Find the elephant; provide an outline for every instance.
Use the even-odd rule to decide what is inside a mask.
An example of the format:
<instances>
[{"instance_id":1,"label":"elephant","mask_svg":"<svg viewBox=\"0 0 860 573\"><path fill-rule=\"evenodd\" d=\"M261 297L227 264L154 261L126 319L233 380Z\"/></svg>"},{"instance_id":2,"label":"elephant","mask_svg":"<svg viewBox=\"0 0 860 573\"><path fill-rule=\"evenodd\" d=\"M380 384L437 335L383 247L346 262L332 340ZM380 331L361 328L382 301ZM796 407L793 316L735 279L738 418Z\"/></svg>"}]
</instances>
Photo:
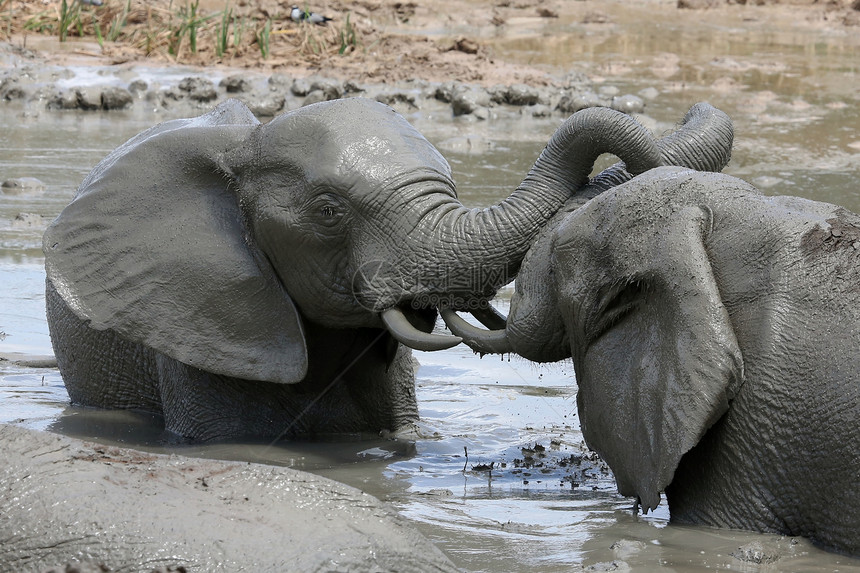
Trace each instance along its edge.
<instances>
[{"instance_id":1,"label":"elephant","mask_svg":"<svg viewBox=\"0 0 860 573\"><path fill-rule=\"evenodd\" d=\"M631 117L603 107L580 111L561 124L518 188L498 205L468 209L458 200L449 164L417 130L389 107L367 98L347 98L305 106L261 124L244 104L231 99L198 118L168 121L142 132L114 150L86 176L72 201L45 231L46 309L53 348L72 403L86 406L143 410L163 416L166 435L199 442L248 436L277 438L324 434L397 431L418 419L411 349L438 350L460 343L460 338L431 332L438 311L425 301L446 296L491 326L499 322L483 303L514 276L537 233L575 191L586 186L596 157L612 152L624 163L608 172L639 174L665 161L651 134ZM710 139L710 123L694 121L685 126L689 140Z\"/></svg>"},{"instance_id":2,"label":"elephant","mask_svg":"<svg viewBox=\"0 0 860 573\"><path fill-rule=\"evenodd\" d=\"M665 490L672 522L803 536L828 549L860 557L860 263L860 216L836 205L790 196L765 196L745 181L723 174L660 166L606 192L567 216L553 232L547 265L523 263L504 332L508 338L493 343L539 363L572 356L578 389L577 404L585 441L612 467L620 494L635 497L646 512L657 507Z\"/></svg>"},{"instance_id":3,"label":"elephant","mask_svg":"<svg viewBox=\"0 0 860 573\"><path fill-rule=\"evenodd\" d=\"M0 470L0 540L0 559L4 571L27 572L64 571L94 572L109 571L145 572L162 571L215 572L248 571L395 571L452 573L459 571L448 558L403 518L373 496L332 480L295 469L257 464L154 454L95 443L0 423L0 453L6 463Z\"/></svg>"}]
</instances>

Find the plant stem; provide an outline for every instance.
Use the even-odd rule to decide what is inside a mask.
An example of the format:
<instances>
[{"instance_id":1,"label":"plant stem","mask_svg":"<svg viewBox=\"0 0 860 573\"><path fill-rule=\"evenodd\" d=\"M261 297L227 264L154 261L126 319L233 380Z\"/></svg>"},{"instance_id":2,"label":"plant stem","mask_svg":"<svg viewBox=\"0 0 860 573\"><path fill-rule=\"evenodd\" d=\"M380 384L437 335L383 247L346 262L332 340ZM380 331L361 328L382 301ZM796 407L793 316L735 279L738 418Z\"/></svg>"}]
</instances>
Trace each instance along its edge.
<instances>
[{"instance_id":1,"label":"plant stem","mask_svg":"<svg viewBox=\"0 0 860 573\"><path fill-rule=\"evenodd\" d=\"M228 31L232 15L232 10L227 3L223 12L222 13L221 23L216 40L216 54L219 58L223 57L227 50L228 44L228 37L229 39Z\"/></svg>"},{"instance_id":2,"label":"plant stem","mask_svg":"<svg viewBox=\"0 0 860 573\"><path fill-rule=\"evenodd\" d=\"M262 58L267 60L269 53L269 46L271 27L271 19L268 18L262 30L257 34L257 42L260 49Z\"/></svg>"}]
</instances>

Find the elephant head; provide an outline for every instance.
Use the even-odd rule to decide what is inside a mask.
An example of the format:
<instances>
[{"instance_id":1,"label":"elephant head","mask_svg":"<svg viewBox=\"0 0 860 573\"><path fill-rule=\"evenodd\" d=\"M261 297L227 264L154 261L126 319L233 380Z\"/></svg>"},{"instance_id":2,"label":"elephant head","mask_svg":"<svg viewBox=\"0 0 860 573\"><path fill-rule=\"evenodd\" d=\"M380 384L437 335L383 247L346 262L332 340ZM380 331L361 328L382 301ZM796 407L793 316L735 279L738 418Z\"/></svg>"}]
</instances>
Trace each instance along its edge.
<instances>
[{"instance_id":1,"label":"elephant head","mask_svg":"<svg viewBox=\"0 0 860 573\"><path fill-rule=\"evenodd\" d=\"M860 462L860 303L858 251L860 244L860 216L838 206L795 197L765 196L748 183L728 175L661 166L595 197L554 228L545 274L529 278L516 294L520 304L559 316L576 374L578 411L584 438L613 470L620 493L638 498L646 512L659 504L661 490L666 492L672 521L807 536L819 545L853 555L859 555L860 502L856 495ZM519 320L522 335L545 339L544 326L512 312L507 321ZM526 260L520 275L532 273L533 264ZM515 351L520 338L507 340Z\"/></svg>"},{"instance_id":2,"label":"elephant head","mask_svg":"<svg viewBox=\"0 0 860 573\"><path fill-rule=\"evenodd\" d=\"M706 243L715 221L710 207L694 204L676 209L673 194L683 194L688 171L668 167L656 169L601 194L565 217L552 231L545 254L548 260L539 264L523 263L506 329L518 334L503 339L509 350L534 358L534 340L566 345L566 356L572 356L578 387L578 404L583 434L588 444L613 468L620 494L637 497L647 511L658 505L661 491L669 484L681 458L727 410L743 376L743 360L708 258ZM533 309L540 319L520 313L522 308ZM539 321L550 315L561 324ZM752 188L736 180L746 194ZM703 178L709 176L727 178L713 174L696 173ZM466 343L474 343L465 331Z\"/></svg>"},{"instance_id":3,"label":"elephant head","mask_svg":"<svg viewBox=\"0 0 860 573\"><path fill-rule=\"evenodd\" d=\"M452 332L462 337L467 344L479 353L503 353L514 352L530 360L538 362L553 362L570 357L570 345L562 316L554 299L556 291L544 287L555 271L551 263L556 232L572 213L598 195L631 179L633 175L620 163L603 171L576 192L539 232L522 262L522 270L517 276L508 319L502 318L494 322L493 330L487 331L473 327L460 318L450 309L443 309L442 315ZM691 107L678 128L657 141L661 156L661 163L710 172L719 172L730 161L733 138L732 121L727 115L709 104L702 102Z\"/></svg>"},{"instance_id":4,"label":"elephant head","mask_svg":"<svg viewBox=\"0 0 860 573\"><path fill-rule=\"evenodd\" d=\"M670 483L681 457L696 445L707 430L726 412L743 379L744 361L712 267L707 245L715 222L713 212L707 203L672 203L671 190L678 189L672 175L689 173L668 168L651 172L594 200L565 220L555 234L551 264L554 270L551 285L572 353L579 390L577 398L583 434L588 442L613 469L620 493L638 498L646 511L658 506L661 491ZM642 197L655 198L654 187L665 191L653 205ZM737 180L737 188L749 193L749 187Z\"/></svg>"},{"instance_id":5,"label":"elephant head","mask_svg":"<svg viewBox=\"0 0 860 573\"><path fill-rule=\"evenodd\" d=\"M230 100L200 118L165 122L129 140L108 156L86 177L73 201L48 229L44 237L47 277L73 313L97 330L107 329L188 365L225 376L290 384L302 380L308 362L303 327L305 320L330 328L387 328L397 340L417 349L441 349L460 342L458 337L429 334L435 312L424 302L428 296L456 294L464 306L491 295L514 275L537 232L574 191L586 184L595 158L606 151L622 158L630 172L640 173L661 163L660 154L648 132L628 116L608 109L591 109L574 115L558 129L521 185L505 201L487 208L466 208L458 201L448 164L435 148L398 114L378 102L356 98L321 103L281 115L263 126L242 103Z\"/></svg>"}]
</instances>

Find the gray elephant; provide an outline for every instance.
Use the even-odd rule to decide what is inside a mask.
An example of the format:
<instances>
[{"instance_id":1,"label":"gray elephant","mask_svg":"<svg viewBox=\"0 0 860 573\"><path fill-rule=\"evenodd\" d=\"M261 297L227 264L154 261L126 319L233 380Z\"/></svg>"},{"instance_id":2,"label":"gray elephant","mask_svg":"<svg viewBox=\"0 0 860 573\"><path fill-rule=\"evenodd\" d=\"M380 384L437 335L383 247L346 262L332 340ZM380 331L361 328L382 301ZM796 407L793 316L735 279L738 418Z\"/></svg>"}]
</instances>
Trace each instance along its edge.
<instances>
[{"instance_id":1,"label":"gray elephant","mask_svg":"<svg viewBox=\"0 0 860 573\"><path fill-rule=\"evenodd\" d=\"M579 390L578 404L584 438L612 467L621 494L637 497L646 511L656 508L664 488L673 522L802 535L827 548L860 556L860 257L860 216L837 206L794 197L766 197L741 180L725 175L662 167L602 194L566 218L552 234L549 265L523 263L504 336L492 342L538 362L572 356Z\"/></svg>"},{"instance_id":2,"label":"gray elephant","mask_svg":"<svg viewBox=\"0 0 860 573\"><path fill-rule=\"evenodd\" d=\"M356 98L321 103L287 113L262 126L242 103L229 101L198 118L165 122L132 138L101 161L84 180L75 197L44 234L48 323L58 364L73 403L98 407L139 409L163 415L167 431L198 441L249 435L268 436L394 430L417 419L413 366L409 348L429 350L450 347L461 339L431 332L437 311L423 302L447 296L491 325L498 323L480 304L513 276L539 230L574 192L586 184L595 159L605 151L620 156L629 172L640 173L664 161L650 134L629 116L604 108L576 113L557 130L521 185L499 205L469 210L458 201L449 166L433 146L391 108L370 100ZM692 120L686 128L694 141L709 124Z\"/></svg>"}]
</instances>

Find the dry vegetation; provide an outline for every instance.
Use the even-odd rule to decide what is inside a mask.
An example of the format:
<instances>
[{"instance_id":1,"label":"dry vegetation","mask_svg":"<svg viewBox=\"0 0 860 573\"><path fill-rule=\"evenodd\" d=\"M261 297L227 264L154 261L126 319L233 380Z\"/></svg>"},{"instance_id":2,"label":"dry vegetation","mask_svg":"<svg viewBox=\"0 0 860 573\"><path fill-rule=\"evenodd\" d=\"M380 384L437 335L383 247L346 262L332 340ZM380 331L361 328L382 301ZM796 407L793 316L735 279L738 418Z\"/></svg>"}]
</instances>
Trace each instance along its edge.
<instances>
[{"instance_id":1,"label":"dry vegetation","mask_svg":"<svg viewBox=\"0 0 860 573\"><path fill-rule=\"evenodd\" d=\"M75 46L89 58L102 55L101 63L137 62L145 59L152 63L202 65L220 64L230 67L261 67L301 75L318 73L361 81L395 82L418 78L433 81L462 81L487 85L497 83L543 85L556 81L538 67L513 64L495 56L493 38L542 30L537 22L563 18L589 26L614 26L608 5L596 0L465 0L456 2L437 0L0 0L0 39L22 48L33 35L52 36L68 46L82 38L90 44ZM860 0L625 0L619 3L646 4L656 13L669 14L677 8L744 10L747 4L767 4L767 13L789 15L797 21L810 20L860 26ZM294 22L288 17L293 3L334 18L326 27ZM469 29L474 36L441 38L441 30ZM93 51L96 41L102 48ZM57 52L44 56L56 58Z\"/></svg>"},{"instance_id":2,"label":"dry vegetation","mask_svg":"<svg viewBox=\"0 0 860 573\"><path fill-rule=\"evenodd\" d=\"M436 5L395 0L315 0L310 4L305 0L104 0L99 7L89 3L97 0L0 0L0 39L27 48L27 38L34 35L51 36L70 44L82 38L101 46L96 55L90 48L86 56L100 56L109 63L137 62L145 59L151 63L199 65L219 64L230 67L259 67L301 75L319 73L362 81L397 82L419 77L432 81L458 80L489 84L522 81L546 84L545 74L531 69L494 62L478 45L467 40L447 41L430 38L412 29L413 18L420 12L423 24L441 22ZM333 18L326 26L293 22L289 15L292 4L311 8ZM484 4L473 8L480 14ZM534 4L544 0L522 0Z\"/></svg>"},{"instance_id":3,"label":"dry vegetation","mask_svg":"<svg viewBox=\"0 0 860 573\"><path fill-rule=\"evenodd\" d=\"M53 35L61 41L83 38L100 43L103 53L121 58L137 59L142 57L157 58L176 63L200 64L245 59L266 61L300 57L317 60L337 55L344 56L373 41L373 31L362 30L347 11L327 26L295 23L289 17L290 5L281 3L267 6L257 2L225 2L219 10L213 10L199 0L105 0L98 6L91 4L92 0L0 0L0 41L28 34Z\"/></svg>"}]
</instances>

